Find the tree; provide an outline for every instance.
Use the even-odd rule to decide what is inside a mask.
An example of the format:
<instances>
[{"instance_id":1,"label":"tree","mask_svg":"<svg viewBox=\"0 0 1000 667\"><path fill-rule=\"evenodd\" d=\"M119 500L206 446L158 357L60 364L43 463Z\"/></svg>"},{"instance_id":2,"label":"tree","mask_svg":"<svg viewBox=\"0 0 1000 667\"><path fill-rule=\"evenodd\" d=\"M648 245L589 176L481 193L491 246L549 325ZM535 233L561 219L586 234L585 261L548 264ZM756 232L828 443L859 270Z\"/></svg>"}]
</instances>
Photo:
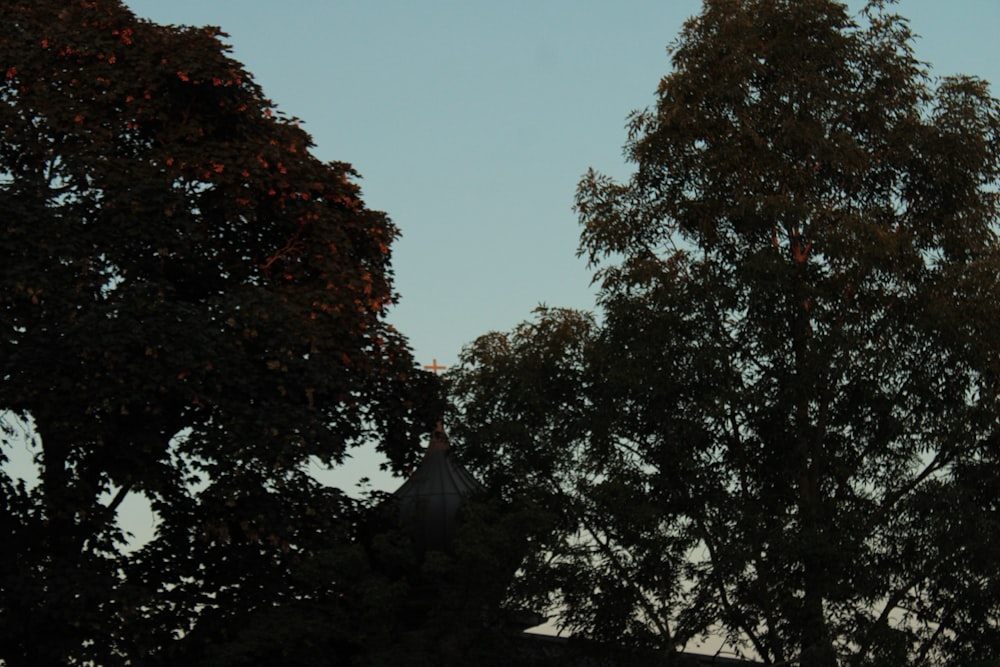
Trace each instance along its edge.
<instances>
[{"instance_id":1,"label":"tree","mask_svg":"<svg viewBox=\"0 0 1000 667\"><path fill-rule=\"evenodd\" d=\"M289 583L295 564L334 535L350 535L354 509L341 496L321 489L306 473L311 460L335 465L357 443L372 442L396 465L406 465L437 413L434 377L416 368L405 339L385 321L393 297L389 249L398 231L385 214L366 208L349 165L321 162L310 153L311 139L296 120L277 114L247 71L227 55L220 30L160 26L136 18L118 0L41 0L0 4L0 207L4 214L0 261L0 406L5 450L16 442L15 424L26 424L40 475L36 486L18 483L5 467L0 486L7 535L0 578L0 657L6 664L149 663L225 635L247 614L297 592ZM146 497L159 520L155 540L130 552L116 514L127 495Z\"/></svg>"},{"instance_id":2,"label":"tree","mask_svg":"<svg viewBox=\"0 0 1000 667\"><path fill-rule=\"evenodd\" d=\"M557 614L560 625L588 638L635 648L673 651L705 627L698 618L677 618L686 555L694 540L679 529L678 498L670 504L648 492L644 461L639 459L632 443L618 437L605 409L612 409L611 396L603 395L608 377L618 374L618 354L600 345L601 328L589 314L569 309L539 308L533 321L523 323L511 332L486 334L465 348L447 380L455 403L451 430L460 441L469 464L483 482L511 504L521 507L530 533L520 568L508 591L512 604ZM619 380L628 383L628 369Z\"/></svg>"},{"instance_id":3,"label":"tree","mask_svg":"<svg viewBox=\"0 0 1000 667\"><path fill-rule=\"evenodd\" d=\"M581 244L599 283L599 325L566 335L567 314L548 311L510 335L485 337L470 347L452 377L463 438L490 455L547 467L554 456L571 476L557 491L583 532L548 548L549 562L568 569L551 593L572 629L673 649L714 628L731 644L773 665L961 665L1000 660L996 483L1000 434L1000 338L1000 257L997 244L1000 107L983 81L964 75L933 81L914 54L907 21L876 0L853 19L843 4L827 0L708 0L672 47L673 71L661 80L655 107L631 116L626 154L637 170L624 184L591 171L580 181L576 205L583 228ZM578 371L558 393L524 378L561 372L570 357ZM511 484L509 493L535 493L529 485ZM539 409L542 422L525 419Z\"/></svg>"}]
</instances>

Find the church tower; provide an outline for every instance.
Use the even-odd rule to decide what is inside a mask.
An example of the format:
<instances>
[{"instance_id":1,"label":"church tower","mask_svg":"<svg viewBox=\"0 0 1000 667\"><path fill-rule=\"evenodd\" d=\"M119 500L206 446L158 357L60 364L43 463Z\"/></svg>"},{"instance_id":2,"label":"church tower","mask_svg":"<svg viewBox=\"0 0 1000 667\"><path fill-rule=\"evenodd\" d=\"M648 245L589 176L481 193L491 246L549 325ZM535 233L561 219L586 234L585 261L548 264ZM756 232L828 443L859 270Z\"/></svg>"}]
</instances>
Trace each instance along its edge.
<instances>
[{"instance_id":1,"label":"church tower","mask_svg":"<svg viewBox=\"0 0 1000 667\"><path fill-rule=\"evenodd\" d=\"M467 498L485 493L485 489L452 455L448 439L440 421L431 436L422 461L406 481L391 496L397 507L400 525L409 532L415 543L422 551L431 550L447 551L457 532L459 511Z\"/></svg>"}]
</instances>

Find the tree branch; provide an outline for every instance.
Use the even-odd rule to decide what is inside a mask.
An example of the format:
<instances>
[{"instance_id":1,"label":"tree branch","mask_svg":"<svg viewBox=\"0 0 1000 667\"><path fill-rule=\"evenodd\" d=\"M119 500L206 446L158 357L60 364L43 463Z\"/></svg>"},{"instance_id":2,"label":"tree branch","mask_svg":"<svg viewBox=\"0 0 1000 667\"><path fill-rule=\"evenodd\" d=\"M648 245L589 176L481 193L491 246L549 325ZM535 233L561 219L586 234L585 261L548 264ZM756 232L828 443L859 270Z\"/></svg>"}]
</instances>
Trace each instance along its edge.
<instances>
[{"instance_id":1,"label":"tree branch","mask_svg":"<svg viewBox=\"0 0 1000 667\"><path fill-rule=\"evenodd\" d=\"M122 486L112 500L106 507L107 512L110 514L114 514L132 488L134 484L130 481Z\"/></svg>"}]
</instances>

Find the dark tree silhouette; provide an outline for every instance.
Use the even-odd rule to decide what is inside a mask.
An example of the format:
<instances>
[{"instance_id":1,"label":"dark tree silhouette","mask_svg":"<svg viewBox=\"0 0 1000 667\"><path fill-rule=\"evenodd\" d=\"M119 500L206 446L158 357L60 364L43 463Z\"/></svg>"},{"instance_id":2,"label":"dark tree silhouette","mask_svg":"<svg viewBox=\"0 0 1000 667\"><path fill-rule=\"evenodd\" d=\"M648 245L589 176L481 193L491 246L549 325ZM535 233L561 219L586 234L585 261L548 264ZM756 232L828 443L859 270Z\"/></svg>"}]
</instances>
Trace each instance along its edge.
<instances>
[{"instance_id":1,"label":"dark tree silhouette","mask_svg":"<svg viewBox=\"0 0 1000 667\"><path fill-rule=\"evenodd\" d=\"M40 483L32 488L0 476L5 541L0 578L0 657L9 665L150 663L183 645L225 636L249 612L295 592L288 578L304 552L329 535L349 534L350 503L317 487L305 470L311 460L336 464L355 443L373 442L397 464L408 462L431 422L434 378L416 368L405 339L385 322L392 300L390 247L398 232L385 214L366 208L348 164L319 162L310 152L311 140L294 119L281 117L241 65L230 58L219 30L167 27L139 20L116 0L40 0L0 3L0 207L3 229L0 245L0 407L7 449L15 420L30 424ZM136 493L148 499L159 521L156 537L138 552L126 553L116 514L123 499Z\"/></svg>"},{"instance_id":2,"label":"dark tree silhouette","mask_svg":"<svg viewBox=\"0 0 1000 667\"><path fill-rule=\"evenodd\" d=\"M711 629L768 663L808 665L963 665L1000 658L996 481L1000 385L1000 257L997 244L1000 107L982 80L961 75L934 82L914 55L907 21L873 1L854 19L842 3L825 0L708 0L672 47L673 71L661 80L655 107L632 116L626 154L637 170L625 184L590 171L578 186L577 207L583 227L581 246L601 286L597 324L576 313L546 310L511 334L492 334L471 345L452 377L462 427L452 432L498 462L486 470L518 469L508 493L549 494L560 501L575 529L546 545L535 591L551 589L569 627L585 634L672 649Z\"/></svg>"}]
</instances>

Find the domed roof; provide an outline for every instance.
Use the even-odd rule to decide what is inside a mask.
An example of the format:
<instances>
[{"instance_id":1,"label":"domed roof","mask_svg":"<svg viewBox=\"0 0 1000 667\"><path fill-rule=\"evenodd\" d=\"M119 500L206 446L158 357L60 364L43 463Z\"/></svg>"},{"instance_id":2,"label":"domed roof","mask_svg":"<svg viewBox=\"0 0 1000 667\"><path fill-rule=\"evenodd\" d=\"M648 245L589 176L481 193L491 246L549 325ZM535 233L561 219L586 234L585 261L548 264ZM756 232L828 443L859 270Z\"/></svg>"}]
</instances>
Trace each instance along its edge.
<instances>
[{"instance_id":1,"label":"domed roof","mask_svg":"<svg viewBox=\"0 0 1000 667\"><path fill-rule=\"evenodd\" d=\"M486 489L463 467L453 458L443 427L439 424L432 434L422 461L406 482L391 495L398 506L400 525L409 528L418 546L423 549L445 550L457 531L457 514L465 499Z\"/></svg>"}]
</instances>

